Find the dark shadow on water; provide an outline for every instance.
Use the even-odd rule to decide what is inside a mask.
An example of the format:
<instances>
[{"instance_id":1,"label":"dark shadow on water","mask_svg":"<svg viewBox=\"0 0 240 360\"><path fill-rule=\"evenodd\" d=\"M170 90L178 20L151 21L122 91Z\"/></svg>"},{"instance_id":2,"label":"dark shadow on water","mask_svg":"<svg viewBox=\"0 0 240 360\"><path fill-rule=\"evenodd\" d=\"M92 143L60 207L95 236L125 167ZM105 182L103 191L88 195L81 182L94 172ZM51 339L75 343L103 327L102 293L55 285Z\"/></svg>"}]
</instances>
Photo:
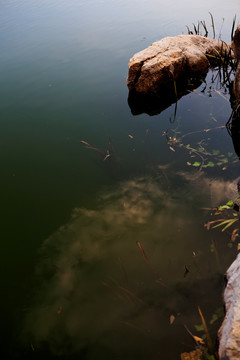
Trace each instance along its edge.
<instances>
[{"instance_id":1,"label":"dark shadow on water","mask_svg":"<svg viewBox=\"0 0 240 360\"><path fill-rule=\"evenodd\" d=\"M240 159L240 112L239 110L237 111L233 111L230 118L228 123L227 126L228 131L232 139L233 144L236 154Z\"/></svg>"},{"instance_id":2,"label":"dark shadow on water","mask_svg":"<svg viewBox=\"0 0 240 360\"><path fill-rule=\"evenodd\" d=\"M159 87L158 93L143 95L136 92L135 90L129 91L128 100L128 104L130 108L133 115L139 115L143 113L146 113L151 116L159 114L170 106L178 101L182 97L189 94L201 85L205 78L207 74L202 74L195 77L187 76L183 78L178 79L175 83L173 82L169 84Z\"/></svg>"},{"instance_id":3,"label":"dark shadow on water","mask_svg":"<svg viewBox=\"0 0 240 360\"><path fill-rule=\"evenodd\" d=\"M240 159L240 104L238 104L234 95L233 90L233 83L231 83L229 87L230 99L231 106L232 108L232 112L229 119L226 124L226 125L228 132L232 139L233 145L236 154Z\"/></svg>"}]
</instances>

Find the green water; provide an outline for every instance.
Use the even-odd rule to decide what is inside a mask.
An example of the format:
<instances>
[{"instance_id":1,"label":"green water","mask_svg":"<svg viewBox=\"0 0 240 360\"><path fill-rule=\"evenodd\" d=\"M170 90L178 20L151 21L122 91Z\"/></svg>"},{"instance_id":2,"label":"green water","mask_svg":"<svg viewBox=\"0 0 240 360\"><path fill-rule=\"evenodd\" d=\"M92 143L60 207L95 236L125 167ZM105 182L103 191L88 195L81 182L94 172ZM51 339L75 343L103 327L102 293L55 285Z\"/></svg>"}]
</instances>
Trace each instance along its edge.
<instances>
[{"instance_id":1,"label":"green water","mask_svg":"<svg viewBox=\"0 0 240 360\"><path fill-rule=\"evenodd\" d=\"M236 157L231 139L225 128L201 133L196 131L223 126L228 119L231 111L227 95L221 96L213 91L201 93L203 87L178 101L177 114L174 123L174 105L154 117L144 114L133 116L129 107L126 80L129 59L133 54L165 36L186 33L186 26L209 17L210 10L224 40L230 41L232 19L238 12L238 1L232 1L219 5L219 1L202 1L197 4L187 1L165 1L83 0L17 1L1 0L0 5L0 98L1 230L1 351L4 359L50 358L73 359L179 359L181 352L193 350L193 343L185 329L184 324L197 336L203 336L193 327L201 323L197 310L197 304L201 307L209 324L213 315L222 305L223 275L236 253L236 245L229 249L229 235L216 230L208 232L203 225L212 216L203 208L215 206L236 195L236 182L239 175L239 162L232 163ZM209 151L218 150L230 159L225 171L222 166L205 168L198 175L196 167L186 165L195 161L186 149L176 148L174 153L163 134L166 130L170 136L197 132L184 138L184 144L195 146L203 139ZM218 319L209 328L215 338L220 323ZM102 152L85 147L81 141L86 141ZM172 325L169 319L172 314L176 318ZM112 156L104 160L109 148ZM185 276L185 265L191 271ZM212 252L214 242L218 251ZM218 83L213 86L219 91Z\"/></svg>"}]
</instances>

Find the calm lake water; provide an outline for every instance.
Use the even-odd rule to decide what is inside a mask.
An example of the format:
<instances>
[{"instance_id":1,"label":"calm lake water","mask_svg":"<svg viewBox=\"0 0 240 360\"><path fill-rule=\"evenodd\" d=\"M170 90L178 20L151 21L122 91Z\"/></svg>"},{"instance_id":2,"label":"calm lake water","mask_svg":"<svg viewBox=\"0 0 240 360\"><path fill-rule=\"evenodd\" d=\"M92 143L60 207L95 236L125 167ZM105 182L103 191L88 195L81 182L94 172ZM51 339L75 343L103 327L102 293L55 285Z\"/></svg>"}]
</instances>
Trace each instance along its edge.
<instances>
[{"instance_id":1,"label":"calm lake water","mask_svg":"<svg viewBox=\"0 0 240 360\"><path fill-rule=\"evenodd\" d=\"M179 359L181 352L190 351L195 347L184 325L198 336L204 336L195 325L202 325L196 305L201 307L214 340L221 322L222 308L223 274L237 253L236 244L229 248L229 233L218 230L207 231L203 225L212 218L210 212L202 209L218 205L236 196L236 184L239 174L239 162L230 136L224 126L232 112L227 96L218 81L211 83L212 72L208 74L206 90L204 85L180 100L174 118L175 104L153 117L146 114L133 115L128 104L128 92L126 81L129 59L135 53L166 36L187 33L186 25L191 26L199 20L205 20L211 29L210 11L214 17L216 30L224 41L230 41L232 19L239 11L239 0L220 2L216 0L189 1L135 0L1 0L0 5L0 104L1 224L1 351L4 359L141 359ZM199 171L199 157L189 153L188 146L198 149L202 146L213 156L206 159L205 165L211 164ZM166 135L181 139L182 147L169 144ZM81 141L87 141L100 152L85 146Z\"/></svg>"}]
</instances>

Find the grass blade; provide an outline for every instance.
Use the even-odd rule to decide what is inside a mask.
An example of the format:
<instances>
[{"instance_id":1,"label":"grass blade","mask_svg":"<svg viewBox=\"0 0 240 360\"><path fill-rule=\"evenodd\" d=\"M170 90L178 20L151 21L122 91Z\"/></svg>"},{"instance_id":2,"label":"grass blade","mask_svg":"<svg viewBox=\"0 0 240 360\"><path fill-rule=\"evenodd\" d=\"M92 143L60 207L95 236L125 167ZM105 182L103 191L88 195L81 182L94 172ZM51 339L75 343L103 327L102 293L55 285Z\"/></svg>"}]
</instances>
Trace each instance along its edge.
<instances>
[{"instance_id":1,"label":"grass blade","mask_svg":"<svg viewBox=\"0 0 240 360\"><path fill-rule=\"evenodd\" d=\"M233 19L232 27L231 32L231 42L233 39L234 33L236 22L236 13Z\"/></svg>"},{"instance_id":2,"label":"grass blade","mask_svg":"<svg viewBox=\"0 0 240 360\"><path fill-rule=\"evenodd\" d=\"M211 337L210 336L206 322L200 307L198 304L198 309L201 319L203 326L206 336L208 347L209 351L213 354L214 354L214 348Z\"/></svg>"},{"instance_id":3,"label":"grass blade","mask_svg":"<svg viewBox=\"0 0 240 360\"><path fill-rule=\"evenodd\" d=\"M229 222L221 231L223 231L221 232L226 231L224 230L231 226L234 222L238 221L238 219L233 219L230 221Z\"/></svg>"},{"instance_id":4,"label":"grass blade","mask_svg":"<svg viewBox=\"0 0 240 360\"><path fill-rule=\"evenodd\" d=\"M219 227L225 225L227 225L220 231L223 231L229 227L235 222L238 221L238 217L237 219L231 219L225 220L218 224L212 227L215 228Z\"/></svg>"},{"instance_id":5,"label":"grass blade","mask_svg":"<svg viewBox=\"0 0 240 360\"><path fill-rule=\"evenodd\" d=\"M209 12L211 19L211 25L213 32L213 38L215 39L216 34L215 33L215 28L213 16L211 12Z\"/></svg>"}]
</instances>

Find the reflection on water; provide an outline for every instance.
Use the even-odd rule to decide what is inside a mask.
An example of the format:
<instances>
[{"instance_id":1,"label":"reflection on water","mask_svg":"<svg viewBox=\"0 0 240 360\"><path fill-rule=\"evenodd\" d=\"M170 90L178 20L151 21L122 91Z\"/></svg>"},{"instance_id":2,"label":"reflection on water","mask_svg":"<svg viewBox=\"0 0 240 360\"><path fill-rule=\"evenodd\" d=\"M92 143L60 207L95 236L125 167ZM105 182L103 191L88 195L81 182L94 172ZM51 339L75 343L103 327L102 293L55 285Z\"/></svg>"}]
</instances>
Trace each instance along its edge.
<instances>
[{"instance_id":1,"label":"reflection on water","mask_svg":"<svg viewBox=\"0 0 240 360\"><path fill-rule=\"evenodd\" d=\"M216 291L221 292L222 276L218 277L214 257L210 255L211 236L204 229L196 214L201 213L200 207L208 205L211 197L216 204L236 194L234 182L212 179L202 175L193 181L190 173L182 173L177 176L178 180L169 192L169 184L176 176L173 169L159 167L157 176L151 177L141 177L119 183L115 188L99 195L99 205L97 209L76 208L72 215L72 219L44 242L41 251L41 260L37 267L38 272L39 286L35 301L26 318L24 332L27 340L38 353L44 349L51 353L63 356L80 355L82 359L94 359L97 353L106 359L125 358L156 359L165 348L165 359L172 359L172 344L180 351L185 350L181 341L190 342L183 329L184 322L193 327L192 321L199 322L193 315L196 311L196 305L200 302L206 312L215 311L216 303L211 297L216 297ZM221 260L221 268L223 272L230 259L225 249L225 256ZM170 335L174 325L169 325L169 317L173 314L176 318L174 326L175 338ZM190 270L189 276L184 277L184 268L186 264ZM208 291L207 307L202 295ZM137 245L137 241L141 246L142 252ZM196 285L195 292L191 290Z\"/></svg>"},{"instance_id":2,"label":"reflection on water","mask_svg":"<svg viewBox=\"0 0 240 360\"><path fill-rule=\"evenodd\" d=\"M128 103L130 108L133 115L138 115L142 113L145 113L149 115L156 115L160 113L171 105L175 103L183 97L200 86L204 80L204 74L194 77L188 77L182 78L177 80L174 86L173 81L171 84L160 87L158 94L143 95L139 94L134 91L129 91L128 99Z\"/></svg>"},{"instance_id":3,"label":"reflection on water","mask_svg":"<svg viewBox=\"0 0 240 360\"><path fill-rule=\"evenodd\" d=\"M127 103L128 92L126 84L127 66L130 56L165 36L173 36L187 31L185 26L200 19L209 19L209 11L213 14L217 30L221 29L222 39L229 41L233 16L236 12L237 0L225 2L203 0L192 6L192 1L160 0L90 0L86 1L66 0L1 1L0 23L1 119L0 145L1 183L1 308L3 313L1 327L2 353L6 353L3 359L54 358L57 353L62 359L176 359L180 352L193 347L183 327L185 323L193 330L200 321L196 314L196 303L200 305L208 320L221 304L222 276L233 253L227 247L226 235L216 231L207 232L202 224L210 218L199 208L218 204L231 190L229 179L236 178L238 169L205 168L214 178L188 176L193 168L187 166L186 152L172 152L161 133L167 131L178 138L184 134L223 125L228 117L228 103L219 94L211 93L211 99L204 94L192 93L180 99L175 123L170 125L171 107L155 117L144 115L133 117ZM232 152L232 144L224 131L205 134L207 138L212 136L210 151ZM103 156L82 147L81 139L104 151ZM114 157L106 140L111 136L117 153ZM214 239L219 255L209 251ZM189 173L176 174L177 169L188 169ZM196 143L195 134L185 145ZM169 324L170 314L176 318L173 324ZM191 270L184 278L185 265ZM214 323L213 333L216 334L218 324ZM71 220L67 221L72 211L76 207ZM157 166L172 163L171 167ZM226 19L221 27L223 13Z\"/></svg>"},{"instance_id":4,"label":"reflection on water","mask_svg":"<svg viewBox=\"0 0 240 360\"><path fill-rule=\"evenodd\" d=\"M227 127L233 143L234 149L238 157L240 158L240 118L240 114L239 107L237 110L233 109L230 119L228 121Z\"/></svg>"}]
</instances>

